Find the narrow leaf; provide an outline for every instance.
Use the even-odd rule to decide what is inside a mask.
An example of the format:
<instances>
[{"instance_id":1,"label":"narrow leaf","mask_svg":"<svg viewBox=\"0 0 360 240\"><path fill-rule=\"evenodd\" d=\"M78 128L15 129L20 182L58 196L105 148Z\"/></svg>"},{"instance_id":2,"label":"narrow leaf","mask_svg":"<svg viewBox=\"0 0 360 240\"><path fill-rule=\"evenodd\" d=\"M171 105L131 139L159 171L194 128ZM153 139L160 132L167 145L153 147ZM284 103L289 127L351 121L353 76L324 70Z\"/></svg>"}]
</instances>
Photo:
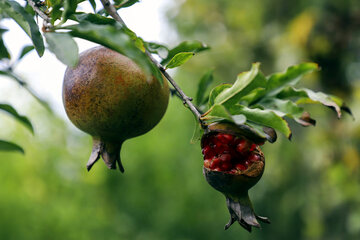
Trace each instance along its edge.
<instances>
[{"instance_id":1,"label":"narrow leaf","mask_svg":"<svg viewBox=\"0 0 360 240\"><path fill-rule=\"evenodd\" d=\"M344 104L339 98L335 98L322 92L315 92L309 89L305 88L295 89L297 88L291 87L287 87L276 96L279 98L295 98L297 99L296 103L299 104L309 104L320 103L333 109L334 109L339 119L341 116L341 107L337 103L344 105Z\"/></svg>"},{"instance_id":2,"label":"narrow leaf","mask_svg":"<svg viewBox=\"0 0 360 240\"><path fill-rule=\"evenodd\" d=\"M207 45L199 41L184 41L177 46L170 50L167 57L161 61L162 66L163 65L165 65L177 54L183 52L190 52L197 53L206 50L210 49Z\"/></svg>"},{"instance_id":3,"label":"narrow leaf","mask_svg":"<svg viewBox=\"0 0 360 240\"><path fill-rule=\"evenodd\" d=\"M274 128L274 129L279 131L284 134L287 138L291 139L291 131L288 124L286 120L279 116L277 114L270 110L264 110L256 108L254 109L249 108L241 105L236 105L238 106L233 106L233 108L232 109L228 109L231 114L235 115L242 114L246 116L246 119L255 123L268 127Z\"/></svg>"},{"instance_id":4,"label":"narrow leaf","mask_svg":"<svg viewBox=\"0 0 360 240\"><path fill-rule=\"evenodd\" d=\"M23 154L25 153L24 149L18 145L14 143L2 140L0 140L0 151L12 151L19 152Z\"/></svg>"},{"instance_id":5,"label":"narrow leaf","mask_svg":"<svg viewBox=\"0 0 360 240\"><path fill-rule=\"evenodd\" d=\"M69 66L74 67L77 65L78 61L78 47L76 43L70 35L71 34L65 33L59 33L49 32L44 34L49 47L49 50L55 54L58 59L59 60L63 63Z\"/></svg>"},{"instance_id":6,"label":"narrow leaf","mask_svg":"<svg viewBox=\"0 0 360 240\"><path fill-rule=\"evenodd\" d=\"M219 94L216 98L215 100L215 104L222 104L229 100L233 97L237 95L237 94L251 83L255 78L258 75L260 63L254 63L250 71L241 73L237 76L237 79L231 88L226 89Z\"/></svg>"},{"instance_id":7,"label":"narrow leaf","mask_svg":"<svg viewBox=\"0 0 360 240\"><path fill-rule=\"evenodd\" d=\"M223 84L221 85L220 85L212 89L211 93L210 91L209 99L209 103L208 104L210 109L215 103L215 100L220 93L229 88L231 88L232 85L230 84Z\"/></svg>"},{"instance_id":8,"label":"narrow leaf","mask_svg":"<svg viewBox=\"0 0 360 240\"><path fill-rule=\"evenodd\" d=\"M78 22L88 22L96 24L103 25L109 24L112 25L116 23L116 22L114 19L102 16L98 14L86 13L76 13L71 16L71 19Z\"/></svg>"},{"instance_id":9,"label":"narrow leaf","mask_svg":"<svg viewBox=\"0 0 360 240\"><path fill-rule=\"evenodd\" d=\"M266 88L268 93L266 94L269 96L273 96L280 92L282 89L290 85L294 85L300 80L302 76L308 73L319 70L318 64L314 63L304 63L302 64L301 64L289 67L285 72L281 73L276 73L269 76L268 75L268 79Z\"/></svg>"},{"instance_id":10,"label":"narrow leaf","mask_svg":"<svg viewBox=\"0 0 360 240\"><path fill-rule=\"evenodd\" d=\"M24 56L34 49L34 46L30 45L26 45L28 46L24 46L17 60L17 61L21 60Z\"/></svg>"},{"instance_id":11,"label":"narrow leaf","mask_svg":"<svg viewBox=\"0 0 360 240\"><path fill-rule=\"evenodd\" d=\"M186 62L191 58L193 57L194 53L192 52L182 52L177 54L176 54L170 61L166 66L165 68L168 69L174 68L182 65Z\"/></svg>"},{"instance_id":12,"label":"narrow leaf","mask_svg":"<svg viewBox=\"0 0 360 240\"><path fill-rule=\"evenodd\" d=\"M18 112L11 106L7 104L1 104L0 102L0 110L4 111L9 114L21 123L26 127L34 134L34 130L32 125L28 118L25 116L18 114Z\"/></svg>"},{"instance_id":13,"label":"narrow leaf","mask_svg":"<svg viewBox=\"0 0 360 240\"><path fill-rule=\"evenodd\" d=\"M11 18L17 22L17 23L25 32L31 39L40 58L43 54L45 49L42 36L40 34L38 26L34 20L32 15L25 11L25 9L18 3L14 1L0 1L0 14L3 13Z\"/></svg>"},{"instance_id":14,"label":"narrow leaf","mask_svg":"<svg viewBox=\"0 0 360 240\"><path fill-rule=\"evenodd\" d=\"M192 144L194 144L200 140L202 135L203 135L204 130L203 129L201 126L201 125L197 120L196 118L195 121L195 125L193 135L190 142Z\"/></svg>"},{"instance_id":15,"label":"narrow leaf","mask_svg":"<svg viewBox=\"0 0 360 240\"><path fill-rule=\"evenodd\" d=\"M131 6L140 1L138 0L129 0L125 2L118 6L117 5L117 9L122 8L126 8Z\"/></svg>"},{"instance_id":16,"label":"narrow leaf","mask_svg":"<svg viewBox=\"0 0 360 240\"><path fill-rule=\"evenodd\" d=\"M95 14L96 12L96 4L95 0L89 0L90 3L94 11Z\"/></svg>"},{"instance_id":17,"label":"narrow leaf","mask_svg":"<svg viewBox=\"0 0 360 240\"><path fill-rule=\"evenodd\" d=\"M0 60L5 58L10 59L11 57L6 47L2 38L3 33L4 33L8 30L6 29L0 28Z\"/></svg>"},{"instance_id":18,"label":"narrow leaf","mask_svg":"<svg viewBox=\"0 0 360 240\"><path fill-rule=\"evenodd\" d=\"M75 13L78 3L78 1L76 0L64 0L64 10L62 14L62 18L61 23L65 23L70 16Z\"/></svg>"},{"instance_id":19,"label":"narrow leaf","mask_svg":"<svg viewBox=\"0 0 360 240\"><path fill-rule=\"evenodd\" d=\"M213 75L214 70L209 70L203 75L199 82L196 97L196 101L197 105L201 105L204 103L206 90L210 86L213 81L214 80Z\"/></svg>"}]
</instances>

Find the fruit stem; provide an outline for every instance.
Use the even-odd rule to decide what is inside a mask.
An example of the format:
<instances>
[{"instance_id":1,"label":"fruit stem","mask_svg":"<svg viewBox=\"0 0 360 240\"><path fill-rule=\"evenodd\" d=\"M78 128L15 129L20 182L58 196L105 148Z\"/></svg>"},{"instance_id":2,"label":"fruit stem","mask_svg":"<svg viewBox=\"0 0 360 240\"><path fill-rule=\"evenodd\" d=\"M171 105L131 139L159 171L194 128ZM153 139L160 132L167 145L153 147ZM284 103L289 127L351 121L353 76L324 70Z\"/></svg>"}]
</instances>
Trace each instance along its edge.
<instances>
[{"instance_id":1,"label":"fruit stem","mask_svg":"<svg viewBox=\"0 0 360 240\"><path fill-rule=\"evenodd\" d=\"M177 84L171 76L167 73L165 68L158 62L153 57L146 49L145 53L149 58L157 67L167 79L179 94L185 106L187 106L194 115L203 128L205 128L205 124L204 123L201 119L201 114L191 101L192 101L192 98L187 96ZM109 13L109 15L124 26L127 27L125 23L118 13L115 7L111 4L109 0L101 0L102 5L103 5L105 10Z\"/></svg>"}]
</instances>

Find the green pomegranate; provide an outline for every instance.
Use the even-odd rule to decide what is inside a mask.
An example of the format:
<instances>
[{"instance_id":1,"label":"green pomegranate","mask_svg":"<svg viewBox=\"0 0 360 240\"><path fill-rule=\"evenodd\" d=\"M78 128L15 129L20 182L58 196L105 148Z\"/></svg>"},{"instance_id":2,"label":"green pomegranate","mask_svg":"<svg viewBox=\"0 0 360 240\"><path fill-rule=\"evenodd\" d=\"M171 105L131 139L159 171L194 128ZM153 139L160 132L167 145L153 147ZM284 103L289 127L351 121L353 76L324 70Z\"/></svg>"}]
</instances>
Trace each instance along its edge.
<instances>
[{"instance_id":1,"label":"green pomegranate","mask_svg":"<svg viewBox=\"0 0 360 240\"><path fill-rule=\"evenodd\" d=\"M66 112L73 124L83 131L89 134L93 137L93 147L91 155L87 165L88 171L101 156L109 169L116 169L117 162L122 173L124 170L120 158L120 151L122 143L127 139L141 135L151 130L162 118L167 108L169 97L169 87L164 77L162 86L154 76L150 81L140 67L133 61L129 58L119 53L104 47L101 46L90 49L80 54L78 66L74 68L67 68L64 78L63 87L63 101Z\"/></svg>"}]
</instances>

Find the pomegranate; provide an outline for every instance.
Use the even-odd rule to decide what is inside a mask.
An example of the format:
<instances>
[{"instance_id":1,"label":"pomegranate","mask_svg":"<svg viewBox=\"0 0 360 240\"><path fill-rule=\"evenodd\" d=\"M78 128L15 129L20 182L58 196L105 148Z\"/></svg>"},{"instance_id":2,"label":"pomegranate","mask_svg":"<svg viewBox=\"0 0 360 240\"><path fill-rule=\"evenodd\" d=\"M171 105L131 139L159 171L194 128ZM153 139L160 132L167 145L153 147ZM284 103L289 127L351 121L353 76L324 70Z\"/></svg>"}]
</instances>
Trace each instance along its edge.
<instances>
[{"instance_id":1,"label":"pomegranate","mask_svg":"<svg viewBox=\"0 0 360 240\"><path fill-rule=\"evenodd\" d=\"M256 184L260 179L264 171L265 163L264 155L259 146L263 144L264 139L252 138L250 134L245 137L242 130L233 124L223 123L216 123L209 126L202 138L201 145L204 158L204 166L203 170L206 180L211 186L225 195L227 204L231 217L229 222L225 227L226 230L236 221L247 230L251 232L252 226L261 227L257 220L269 223L268 219L255 214L248 195L248 190Z\"/></svg>"},{"instance_id":2,"label":"pomegranate","mask_svg":"<svg viewBox=\"0 0 360 240\"><path fill-rule=\"evenodd\" d=\"M73 68L67 68L65 73L63 85L63 101L66 112L73 124L83 131L89 134L93 137L93 147L91 155L86 168L90 170L93 165L101 156L109 169L116 169L117 162L122 173L124 169L120 160L120 151L122 143L127 139L141 135L152 129L161 119L167 108L169 96L169 87L164 77L163 82L163 87L155 77L151 81L147 81L147 77L140 67L129 58L119 53L101 46L92 48L80 54L79 63L77 67Z\"/></svg>"}]
</instances>

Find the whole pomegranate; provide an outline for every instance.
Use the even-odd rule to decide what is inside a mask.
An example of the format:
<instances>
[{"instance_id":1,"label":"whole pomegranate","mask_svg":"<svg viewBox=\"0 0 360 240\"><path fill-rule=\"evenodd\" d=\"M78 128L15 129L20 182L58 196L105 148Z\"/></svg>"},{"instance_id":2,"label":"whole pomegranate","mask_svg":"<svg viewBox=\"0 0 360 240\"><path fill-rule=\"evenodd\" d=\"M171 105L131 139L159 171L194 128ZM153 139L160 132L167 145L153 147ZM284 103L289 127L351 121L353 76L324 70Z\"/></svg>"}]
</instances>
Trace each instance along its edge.
<instances>
[{"instance_id":1,"label":"whole pomegranate","mask_svg":"<svg viewBox=\"0 0 360 240\"><path fill-rule=\"evenodd\" d=\"M261 227L257 220L269 223L268 218L257 216L254 212L251 202L248 195L248 190L256 184L260 179L264 171L265 163L265 159L259 145L263 144L263 140L256 138L250 139L251 135L245 136L241 128L229 123L217 123L209 126L202 138L201 145L204 158L204 166L203 170L206 180L211 186L225 195L227 204L231 217L229 222L225 227L226 230L236 221L247 230L250 231L252 226Z\"/></svg>"},{"instance_id":2,"label":"whole pomegranate","mask_svg":"<svg viewBox=\"0 0 360 240\"><path fill-rule=\"evenodd\" d=\"M150 81L140 67L133 61L129 58L119 53L104 47L101 46L90 49L80 54L78 66L74 68L67 68L65 73L63 85L63 101L66 112L70 120L80 129L93 137L93 149L87 167L89 171L93 165L101 156L109 169L116 169L116 161L120 169L123 173L124 169L120 160L120 151L122 143L127 139L141 135L152 129L161 119L167 108L169 96L169 88L166 80L163 78L163 87L155 77Z\"/></svg>"}]
</instances>

